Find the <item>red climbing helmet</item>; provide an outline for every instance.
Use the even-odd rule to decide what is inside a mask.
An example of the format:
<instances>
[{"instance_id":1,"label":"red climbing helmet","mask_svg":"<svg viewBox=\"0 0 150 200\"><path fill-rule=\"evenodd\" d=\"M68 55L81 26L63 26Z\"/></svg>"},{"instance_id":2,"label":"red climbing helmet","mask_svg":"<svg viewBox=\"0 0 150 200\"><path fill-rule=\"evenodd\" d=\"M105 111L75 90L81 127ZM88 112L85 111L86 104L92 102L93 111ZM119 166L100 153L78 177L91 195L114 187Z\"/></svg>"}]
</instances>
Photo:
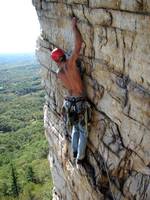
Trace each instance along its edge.
<instances>
[{"instance_id":1,"label":"red climbing helmet","mask_svg":"<svg viewBox=\"0 0 150 200\"><path fill-rule=\"evenodd\" d=\"M56 63L59 62L59 58L65 55L64 51L62 49L56 48L51 52L51 56L52 60L54 60Z\"/></svg>"}]
</instances>

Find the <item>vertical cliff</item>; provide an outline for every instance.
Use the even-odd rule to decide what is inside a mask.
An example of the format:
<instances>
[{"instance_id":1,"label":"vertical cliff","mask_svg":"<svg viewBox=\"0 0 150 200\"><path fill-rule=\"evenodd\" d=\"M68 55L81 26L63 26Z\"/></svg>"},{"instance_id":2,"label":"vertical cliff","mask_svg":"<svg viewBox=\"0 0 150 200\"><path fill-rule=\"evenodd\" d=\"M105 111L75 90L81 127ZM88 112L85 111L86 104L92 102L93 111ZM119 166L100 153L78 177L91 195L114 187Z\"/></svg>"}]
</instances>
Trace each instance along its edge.
<instances>
[{"instance_id":1,"label":"vertical cliff","mask_svg":"<svg viewBox=\"0 0 150 200\"><path fill-rule=\"evenodd\" d=\"M41 27L42 32L38 42L37 56L42 68L42 81L46 91L46 102L44 108L44 121L46 136L49 142L49 146L50 150L49 157L54 184L53 200L100 200L104 199L127 200L150 200L150 111L150 93L149 88L150 66L150 1L148 0L86 0L33 0L33 5L35 6ZM80 59L85 70L84 77L84 81L89 99L93 102L92 119L88 139L87 152L87 159L82 169L77 170L72 162L70 142L64 139L64 126L60 118L60 112L63 101L63 96L66 92L51 71L57 69L54 63L50 59L50 49L56 47L60 47L70 54L73 47L73 37L71 29L71 16L75 15L79 20L78 26L82 34L84 41Z\"/></svg>"}]
</instances>

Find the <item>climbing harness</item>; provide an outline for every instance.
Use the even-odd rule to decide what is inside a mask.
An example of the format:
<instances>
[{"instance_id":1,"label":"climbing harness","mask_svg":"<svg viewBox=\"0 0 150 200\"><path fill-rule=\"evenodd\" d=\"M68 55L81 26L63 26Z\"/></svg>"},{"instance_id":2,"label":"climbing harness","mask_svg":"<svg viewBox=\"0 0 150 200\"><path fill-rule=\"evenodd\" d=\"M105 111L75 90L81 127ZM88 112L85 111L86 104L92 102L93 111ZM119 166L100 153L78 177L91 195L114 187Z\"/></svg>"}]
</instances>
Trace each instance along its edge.
<instances>
[{"instance_id":1,"label":"climbing harness","mask_svg":"<svg viewBox=\"0 0 150 200\"><path fill-rule=\"evenodd\" d=\"M64 121L67 126L72 126L78 123L81 123L81 125L85 126L87 132L88 128L88 126L91 119L91 107L89 103L87 102L86 98L82 97L74 97L70 96L72 97L66 97L62 108L62 112L64 116Z\"/></svg>"}]
</instances>

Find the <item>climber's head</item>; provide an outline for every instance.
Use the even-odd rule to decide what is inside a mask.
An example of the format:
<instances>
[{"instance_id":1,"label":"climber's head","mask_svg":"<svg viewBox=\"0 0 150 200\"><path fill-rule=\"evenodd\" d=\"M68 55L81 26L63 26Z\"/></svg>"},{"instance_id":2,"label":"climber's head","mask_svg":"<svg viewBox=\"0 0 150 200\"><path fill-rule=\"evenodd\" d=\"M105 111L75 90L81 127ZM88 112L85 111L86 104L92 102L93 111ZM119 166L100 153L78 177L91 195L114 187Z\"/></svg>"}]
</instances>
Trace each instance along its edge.
<instances>
[{"instance_id":1,"label":"climber's head","mask_svg":"<svg viewBox=\"0 0 150 200\"><path fill-rule=\"evenodd\" d=\"M61 49L57 48L56 48L51 52L51 56L52 60L53 60L57 63L65 62L66 60L65 52Z\"/></svg>"}]
</instances>

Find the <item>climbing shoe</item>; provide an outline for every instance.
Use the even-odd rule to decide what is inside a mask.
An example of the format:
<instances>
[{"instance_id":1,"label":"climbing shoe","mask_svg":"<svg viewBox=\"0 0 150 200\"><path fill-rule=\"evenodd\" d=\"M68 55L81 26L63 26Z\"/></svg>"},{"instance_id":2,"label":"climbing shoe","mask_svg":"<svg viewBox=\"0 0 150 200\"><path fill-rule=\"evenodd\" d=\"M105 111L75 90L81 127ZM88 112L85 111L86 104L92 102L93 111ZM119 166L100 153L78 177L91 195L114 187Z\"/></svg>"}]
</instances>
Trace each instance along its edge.
<instances>
[{"instance_id":1,"label":"climbing shoe","mask_svg":"<svg viewBox=\"0 0 150 200\"><path fill-rule=\"evenodd\" d=\"M73 152L73 158L76 158L77 156L77 152Z\"/></svg>"},{"instance_id":2,"label":"climbing shoe","mask_svg":"<svg viewBox=\"0 0 150 200\"><path fill-rule=\"evenodd\" d=\"M76 162L78 164L83 164L84 160L85 159L79 160L81 159L77 159Z\"/></svg>"}]
</instances>

